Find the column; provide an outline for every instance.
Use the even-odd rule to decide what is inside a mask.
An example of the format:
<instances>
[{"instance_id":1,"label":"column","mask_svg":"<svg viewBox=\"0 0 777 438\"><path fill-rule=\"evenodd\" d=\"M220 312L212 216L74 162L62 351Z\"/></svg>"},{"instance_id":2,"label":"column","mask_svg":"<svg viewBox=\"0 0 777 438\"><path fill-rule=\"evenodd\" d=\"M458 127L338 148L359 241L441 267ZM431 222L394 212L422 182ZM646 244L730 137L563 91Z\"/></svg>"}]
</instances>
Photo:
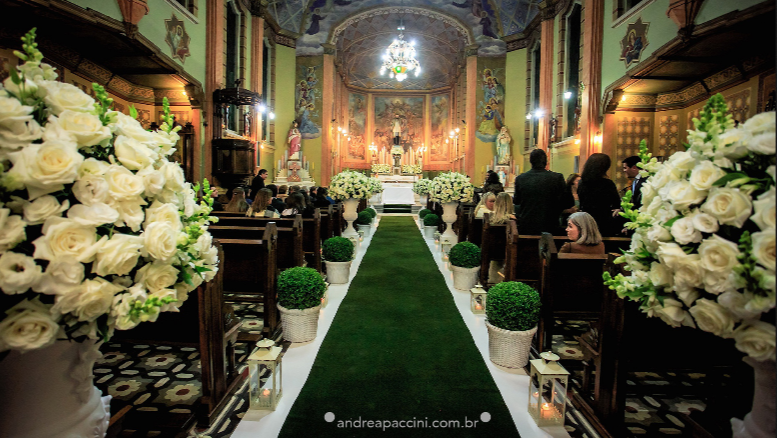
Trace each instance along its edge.
<instances>
[{"instance_id":1,"label":"column","mask_svg":"<svg viewBox=\"0 0 777 438\"><path fill-rule=\"evenodd\" d=\"M582 94L581 122L580 169L582 169L588 156L597 151L594 142L594 138L600 129L599 112L601 88L604 0L587 0L584 5L582 78L585 88Z\"/></svg>"},{"instance_id":2,"label":"column","mask_svg":"<svg viewBox=\"0 0 777 438\"><path fill-rule=\"evenodd\" d=\"M322 151L322 162L320 184L323 186L328 186L331 177L334 173L335 169L330 165L331 161L331 154L333 147L332 142L332 134L336 135L340 137L336 130L336 126L332 126L332 121L335 117L334 111L335 101L335 95L334 91L336 76L334 64L334 49L326 46L323 58L323 72L322 77L323 81L322 102L322 141L321 145Z\"/></svg>"},{"instance_id":3,"label":"column","mask_svg":"<svg viewBox=\"0 0 777 438\"><path fill-rule=\"evenodd\" d=\"M200 175L213 183L212 172L212 149L213 129L221 129L214 126L213 117L214 112L213 97L213 92L223 86L224 76L224 33L225 7L222 0L207 0L207 11L206 62L206 71L203 109L205 113L206 121L203 153L199 157Z\"/></svg>"},{"instance_id":4,"label":"column","mask_svg":"<svg viewBox=\"0 0 777 438\"><path fill-rule=\"evenodd\" d=\"M539 107L543 112L543 116L539 118L538 127L537 146L541 149L548 151L550 133L549 120L550 116L554 109L553 102L554 33L555 5L550 2L540 2L540 13L542 17L541 28L540 59L539 98Z\"/></svg>"},{"instance_id":5,"label":"column","mask_svg":"<svg viewBox=\"0 0 777 438\"><path fill-rule=\"evenodd\" d=\"M466 133L466 143L464 146L464 154L463 173L473 178L475 174L475 133L477 129L476 123L477 119L477 97L476 99L478 74L477 65L477 53L478 45L473 45L466 48L467 90L466 108L465 110L467 126Z\"/></svg>"}]
</instances>

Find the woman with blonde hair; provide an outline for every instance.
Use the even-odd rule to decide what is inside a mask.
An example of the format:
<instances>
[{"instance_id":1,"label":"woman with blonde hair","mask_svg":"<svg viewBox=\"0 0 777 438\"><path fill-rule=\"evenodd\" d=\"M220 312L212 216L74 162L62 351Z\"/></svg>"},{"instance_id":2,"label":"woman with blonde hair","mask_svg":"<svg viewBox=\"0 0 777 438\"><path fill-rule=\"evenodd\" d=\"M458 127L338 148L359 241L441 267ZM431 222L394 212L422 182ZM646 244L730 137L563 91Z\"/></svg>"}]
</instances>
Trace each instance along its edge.
<instances>
[{"instance_id":1,"label":"woman with blonde hair","mask_svg":"<svg viewBox=\"0 0 777 438\"><path fill-rule=\"evenodd\" d=\"M506 224L511 220L515 220L514 207L511 196L505 192L497 194L494 206L494 211L489 218L490 225L499 225Z\"/></svg>"},{"instance_id":2,"label":"woman with blonde hair","mask_svg":"<svg viewBox=\"0 0 777 438\"><path fill-rule=\"evenodd\" d=\"M483 194L479 203L475 208L475 219L482 219L485 213L493 214L496 199L496 195L492 192L488 192Z\"/></svg>"},{"instance_id":3,"label":"woman with blonde hair","mask_svg":"<svg viewBox=\"0 0 777 438\"><path fill-rule=\"evenodd\" d=\"M569 216L568 225L566 229L567 235L571 242L565 243L558 252L562 253L605 254L605 249L604 244L595 219L589 214L585 212L577 212Z\"/></svg>"},{"instance_id":4,"label":"woman with blonde hair","mask_svg":"<svg viewBox=\"0 0 777 438\"><path fill-rule=\"evenodd\" d=\"M237 212L241 213L245 212L250 208L245 198L245 192L242 187L234 188L232 197L229 202L224 209L225 212Z\"/></svg>"},{"instance_id":5,"label":"woman with blonde hair","mask_svg":"<svg viewBox=\"0 0 777 438\"><path fill-rule=\"evenodd\" d=\"M277 210L271 205L272 199L272 191L266 187L258 190L257 194L249 210L246 212L246 216L255 217L267 217L276 218L280 216Z\"/></svg>"}]
</instances>

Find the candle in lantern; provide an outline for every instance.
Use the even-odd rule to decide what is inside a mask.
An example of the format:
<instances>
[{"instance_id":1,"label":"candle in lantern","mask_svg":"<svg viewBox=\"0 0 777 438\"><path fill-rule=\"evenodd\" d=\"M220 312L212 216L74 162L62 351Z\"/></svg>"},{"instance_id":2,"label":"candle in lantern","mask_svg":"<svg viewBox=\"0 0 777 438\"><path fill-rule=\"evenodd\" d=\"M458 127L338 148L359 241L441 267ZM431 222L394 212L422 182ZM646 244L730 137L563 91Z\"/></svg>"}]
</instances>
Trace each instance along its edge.
<instances>
[{"instance_id":1,"label":"candle in lantern","mask_svg":"<svg viewBox=\"0 0 777 438\"><path fill-rule=\"evenodd\" d=\"M268 389L264 389L262 393L263 396L265 397L269 397L270 393L270 390Z\"/></svg>"},{"instance_id":2,"label":"candle in lantern","mask_svg":"<svg viewBox=\"0 0 777 438\"><path fill-rule=\"evenodd\" d=\"M550 403L544 403L542 406L542 410L541 417L544 419L551 419L555 417L555 413L553 408Z\"/></svg>"},{"instance_id":3,"label":"candle in lantern","mask_svg":"<svg viewBox=\"0 0 777 438\"><path fill-rule=\"evenodd\" d=\"M475 310L482 310L482 306L480 304L476 304L475 308L477 309Z\"/></svg>"}]
</instances>

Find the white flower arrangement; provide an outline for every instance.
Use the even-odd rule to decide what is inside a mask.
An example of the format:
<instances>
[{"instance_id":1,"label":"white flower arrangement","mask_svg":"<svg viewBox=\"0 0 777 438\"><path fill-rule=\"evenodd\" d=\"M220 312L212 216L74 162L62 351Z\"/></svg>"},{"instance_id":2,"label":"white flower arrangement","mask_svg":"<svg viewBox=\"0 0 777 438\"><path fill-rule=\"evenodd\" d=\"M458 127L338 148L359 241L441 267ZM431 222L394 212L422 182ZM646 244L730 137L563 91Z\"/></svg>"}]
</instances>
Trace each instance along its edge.
<instances>
[{"instance_id":1,"label":"white flower arrangement","mask_svg":"<svg viewBox=\"0 0 777 438\"><path fill-rule=\"evenodd\" d=\"M369 178L362 173L350 170L344 170L333 177L330 183L329 192L333 198L342 200L350 198L365 199L371 197L373 188Z\"/></svg>"},{"instance_id":2,"label":"white flower arrangement","mask_svg":"<svg viewBox=\"0 0 777 438\"><path fill-rule=\"evenodd\" d=\"M443 203L452 202L471 202L474 195L474 186L470 183L470 179L465 175L454 172L444 173L439 175L432 180L429 192L429 196L435 201Z\"/></svg>"},{"instance_id":3,"label":"white flower arrangement","mask_svg":"<svg viewBox=\"0 0 777 438\"><path fill-rule=\"evenodd\" d=\"M410 164L408 165L402 165L402 173L405 174L418 174L422 173L422 169L420 165L414 164Z\"/></svg>"},{"instance_id":4,"label":"white flower arrangement","mask_svg":"<svg viewBox=\"0 0 777 438\"><path fill-rule=\"evenodd\" d=\"M412 189L413 192L419 195L427 195L430 193L432 182L432 180L422 178L415 182Z\"/></svg>"},{"instance_id":5,"label":"white flower arrangement","mask_svg":"<svg viewBox=\"0 0 777 438\"><path fill-rule=\"evenodd\" d=\"M757 114L738 128L734 128L724 98L719 94L712 97L694 123L696 130L689 130L689 150L673 154L666 163L660 163L648 153L645 143L641 144L641 175L649 177L642 187L642 205L638 211L632 210L630 191L623 199L624 216L631 221L626 226L634 230L631 246L617 261L625 264L631 275L612 278L605 272L605 283L621 297L640 302L640 309L651 317L658 317L674 327L692 326L725 338L733 338L738 349L758 361L775 359L775 326L774 322L775 288L775 112Z\"/></svg>"},{"instance_id":6,"label":"white flower arrangement","mask_svg":"<svg viewBox=\"0 0 777 438\"><path fill-rule=\"evenodd\" d=\"M391 166L387 164L374 164L371 166L371 170L373 174L390 174L391 172Z\"/></svg>"},{"instance_id":7,"label":"white flower arrangement","mask_svg":"<svg viewBox=\"0 0 777 438\"><path fill-rule=\"evenodd\" d=\"M11 350L26 351L46 347L58 339L109 339L115 330L127 330L144 321L155 321L161 311L177 311L192 290L215 276L219 259L207 228L212 202L209 185L204 184L206 202L196 203L198 189L185 181L181 167L168 159L179 139L165 99L165 121L158 132L146 132L135 118L110 110L112 102L102 86L93 83L97 101L74 86L56 81L57 75L51 66L41 63L43 56L37 49L34 29L22 38L24 53L14 52L25 64L11 69L11 75L0 87L0 299L0 351Z\"/></svg>"},{"instance_id":8,"label":"white flower arrangement","mask_svg":"<svg viewBox=\"0 0 777 438\"><path fill-rule=\"evenodd\" d=\"M383 191L383 187L382 183L379 179L370 177L368 177L369 184L370 190L372 194L382 193Z\"/></svg>"}]
</instances>

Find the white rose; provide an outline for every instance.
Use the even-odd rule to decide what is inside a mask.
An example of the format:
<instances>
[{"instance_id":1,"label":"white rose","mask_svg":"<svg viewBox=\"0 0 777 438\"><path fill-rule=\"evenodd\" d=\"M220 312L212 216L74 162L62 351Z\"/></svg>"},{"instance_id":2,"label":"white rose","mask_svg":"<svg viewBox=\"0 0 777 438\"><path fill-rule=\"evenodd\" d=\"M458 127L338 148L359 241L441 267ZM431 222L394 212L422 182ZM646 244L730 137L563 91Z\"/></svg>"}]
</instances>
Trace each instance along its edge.
<instances>
[{"instance_id":1,"label":"white rose","mask_svg":"<svg viewBox=\"0 0 777 438\"><path fill-rule=\"evenodd\" d=\"M15 98L0 96L0 128L13 125L19 122L27 122L33 120L32 112L34 108L32 106L24 105L17 99Z\"/></svg>"},{"instance_id":2,"label":"white rose","mask_svg":"<svg viewBox=\"0 0 777 438\"><path fill-rule=\"evenodd\" d=\"M50 116L46 129L52 124L57 125L63 130L71 134L80 148L85 147L98 145L106 143L111 138L112 134L110 128L103 125L98 116L93 114L77 111L65 110L60 113L58 119L54 116Z\"/></svg>"},{"instance_id":3,"label":"white rose","mask_svg":"<svg viewBox=\"0 0 777 438\"><path fill-rule=\"evenodd\" d=\"M754 212L750 219L758 225L761 230L774 230L777 223L775 216L775 188L773 185L770 190L760 195L757 200L753 202Z\"/></svg>"},{"instance_id":4,"label":"white rose","mask_svg":"<svg viewBox=\"0 0 777 438\"><path fill-rule=\"evenodd\" d=\"M647 240L654 242L667 242L672 240L672 236L669 230L660 224L656 223L656 224L650 227L647 232Z\"/></svg>"},{"instance_id":5,"label":"white rose","mask_svg":"<svg viewBox=\"0 0 777 438\"><path fill-rule=\"evenodd\" d=\"M179 271L171 265L157 261L153 263L148 263L138 270L135 276L135 281L142 284L150 291L156 291L168 288L174 285L177 280Z\"/></svg>"},{"instance_id":6,"label":"white rose","mask_svg":"<svg viewBox=\"0 0 777 438\"><path fill-rule=\"evenodd\" d=\"M41 303L38 299L22 301L5 312L7 316L0 322L0 351L12 349L16 350L27 351L45 347L54 343L60 328L56 320L52 318L48 306Z\"/></svg>"},{"instance_id":7,"label":"white rose","mask_svg":"<svg viewBox=\"0 0 777 438\"><path fill-rule=\"evenodd\" d=\"M727 291L718 296L717 302L739 318L740 319L754 319L760 316L761 312L753 312L746 309L745 307L747 303L753 295L749 292L740 293L736 291Z\"/></svg>"},{"instance_id":8,"label":"white rose","mask_svg":"<svg viewBox=\"0 0 777 438\"><path fill-rule=\"evenodd\" d=\"M752 321L741 326L735 331L734 336L736 348L742 352L747 354L755 360L760 361L775 360L775 325L761 321Z\"/></svg>"},{"instance_id":9,"label":"white rose","mask_svg":"<svg viewBox=\"0 0 777 438\"><path fill-rule=\"evenodd\" d=\"M95 100L75 86L70 84L54 81L43 81L40 86L46 91L45 102L55 116L66 110L82 112L90 112L94 110Z\"/></svg>"},{"instance_id":10,"label":"white rose","mask_svg":"<svg viewBox=\"0 0 777 438\"><path fill-rule=\"evenodd\" d=\"M184 216L189 217L193 216L196 213L200 211L199 206L196 201L194 192L190 188L183 192L183 210Z\"/></svg>"},{"instance_id":11,"label":"white rose","mask_svg":"<svg viewBox=\"0 0 777 438\"><path fill-rule=\"evenodd\" d=\"M719 294L732 291L735 291L745 286L743 279L739 275L732 271L728 272L721 272L705 271L703 278L704 288L708 293L715 294Z\"/></svg>"},{"instance_id":12,"label":"white rose","mask_svg":"<svg viewBox=\"0 0 777 438\"><path fill-rule=\"evenodd\" d=\"M671 234L678 243L684 244L700 242L702 238L701 232L695 228L692 217L684 217L675 221L670 228Z\"/></svg>"},{"instance_id":13,"label":"white rose","mask_svg":"<svg viewBox=\"0 0 777 438\"><path fill-rule=\"evenodd\" d=\"M28 121L19 121L15 123L8 123L4 126L0 127L0 148L3 154L20 149L41 138L43 132L39 124L33 120Z\"/></svg>"},{"instance_id":14,"label":"white rose","mask_svg":"<svg viewBox=\"0 0 777 438\"><path fill-rule=\"evenodd\" d=\"M663 199L670 201L676 210L687 210L692 204L700 204L706 198L706 191L700 191L695 188L686 180L679 181L673 181L669 183L663 188L659 192ZM665 199L662 193L663 191L666 195Z\"/></svg>"},{"instance_id":15,"label":"white rose","mask_svg":"<svg viewBox=\"0 0 777 438\"><path fill-rule=\"evenodd\" d=\"M668 165L680 171L686 171L690 170L694 168L697 160L692 155L692 154L686 151L679 151L671 155L668 161Z\"/></svg>"},{"instance_id":16,"label":"white rose","mask_svg":"<svg viewBox=\"0 0 777 438\"><path fill-rule=\"evenodd\" d=\"M185 179L181 168L177 163L166 162L159 170L164 173L166 181L165 188L176 192L181 192L184 188Z\"/></svg>"},{"instance_id":17,"label":"white rose","mask_svg":"<svg viewBox=\"0 0 777 438\"><path fill-rule=\"evenodd\" d=\"M658 196L654 196L649 203L644 203L640 210L651 216L655 217L664 205L663 200ZM645 187L643 184L643 188Z\"/></svg>"},{"instance_id":18,"label":"white rose","mask_svg":"<svg viewBox=\"0 0 777 438\"><path fill-rule=\"evenodd\" d=\"M59 120L56 116L50 115L45 128L42 134L42 138L44 142L51 141L64 141L78 144L75 135L60 125Z\"/></svg>"},{"instance_id":19,"label":"white rose","mask_svg":"<svg viewBox=\"0 0 777 438\"><path fill-rule=\"evenodd\" d=\"M119 135L114 142L116 158L127 168L131 170L139 170L151 165L155 160L155 154L144 144L127 136Z\"/></svg>"},{"instance_id":20,"label":"white rose","mask_svg":"<svg viewBox=\"0 0 777 438\"><path fill-rule=\"evenodd\" d=\"M110 199L109 187L107 182L102 175L90 174L85 174L72 186L72 190L75 197L83 204L89 206L96 204L104 203Z\"/></svg>"},{"instance_id":21,"label":"white rose","mask_svg":"<svg viewBox=\"0 0 777 438\"><path fill-rule=\"evenodd\" d=\"M161 261L168 261L174 256L177 250L177 242L178 232L170 223L158 221L151 224L145 228L143 235L145 242L145 251L154 258Z\"/></svg>"},{"instance_id":22,"label":"white rose","mask_svg":"<svg viewBox=\"0 0 777 438\"><path fill-rule=\"evenodd\" d=\"M115 224L120 227L125 226L129 227L136 232L140 230L140 227L144 219L144 209L141 207L147 203L139 196L125 201L115 201L110 204L109 205L119 213L119 219Z\"/></svg>"},{"instance_id":23,"label":"white rose","mask_svg":"<svg viewBox=\"0 0 777 438\"><path fill-rule=\"evenodd\" d=\"M746 121L743 125L744 129L754 134L753 135L765 132L775 132L775 113L773 112L765 112L757 114Z\"/></svg>"},{"instance_id":24,"label":"white rose","mask_svg":"<svg viewBox=\"0 0 777 438\"><path fill-rule=\"evenodd\" d=\"M145 189L142 178L137 176L126 168L116 165L111 165L105 173L105 179L108 185L110 195L115 199L119 201L129 200L137 197L143 193Z\"/></svg>"},{"instance_id":25,"label":"white rose","mask_svg":"<svg viewBox=\"0 0 777 438\"><path fill-rule=\"evenodd\" d=\"M154 133L155 135L154 143L158 146L160 151L162 155L167 156L171 155L175 151L175 147L180 139L179 135L175 132L172 131L168 133L162 130L159 130Z\"/></svg>"},{"instance_id":26,"label":"white rose","mask_svg":"<svg viewBox=\"0 0 777 438\"><path fill-rule=\"evenodd\" d=\"M69 207L69 201L65 200L61 205L55 196L45 195L30 202L17 197L17 199L22 202L24 215L25 219L29 225L43 224L48 217L58 216Z\"/></svg>"},{"instance_id":27,"label":"white rose","mask_svg":"<svg viewBox=\"0 0 777 438\"><path fill-rule=\"evenodd\" d=\"M217 249L213 246L212 241L212 235L206 231L202 233L196 242L195 247L198 252L200 256L206 264L211 265L216 265L218 262L218 253Z\"/></svg>"},{"instance_id":28,"label":"white rose","mask_svg":"<svg viewBox=\"0 0 777 438\"><path fill-rule=\"evenodd\" d=\"M691 218L693 222L693 226L698 230L705 233L714 233L719 229L719 225L716 219L712 216L708 214L699 212L699 210L695 210Z\"/></svg>"},{"instance_id":29,"label":"white rose","mask_svg":"<svg viewBox=\"0 0 777 438\"><path fill-rule=\"evenodd\" d=\"M776 151L775 142L775 132L769 132L753 136L747 144L747 149L758 154L767 155L774 155Z\"/></svg>"},{"instance_id":30,"label":"white rose","mask_svg":"<svg viewBox=\"0 0 777 438\"><path fill-rule=\"evenodd\" d=\"M718 150L718 154L722 154L726 158L738 160L748 154L747 146L746 145L752 136L751 133L741 129L731 129L721 134L718 137L723 147Z\"/></svg>"},{"instance_id":31,"label":"white rose","mask_svg":"<svg viewBox=\"0 0 777 438\"><path fill-rule=\"evenodd\" d=\"M35 250L33 258L54 261L64 258L72 258L80 262L85 263L93 261L97 251L104 242L105 238L98 240L95 227L82 225L72 220L58 217L49 217L44 224L42 231L43 235L34 241Z\"/></svg>"},{"instance_id":32,"label":"white rose","mask_svg":"<svg viewBox=\"0 0 777 438\"><path fill-rule=\"evenodd\" d=\"M693 254L682 257L678 257L673 269L674 275L674 288L678 293L691 291L702 285L702 268L697 254ZM686 305L690 305L696 297L693 297L690 302L685 299L682 300Z\"/></svg>"},{"instance_id":33,"label":"white rose","mask_svg":"<svg viewBox=\"0 0 777 438\"><path fill-rule=\"evenodd\" d=\"M170 223L176 232L181 230L183 226L181 222L178 208L176 205L169 203L164 203L157 200L156 199L150 207L146 209L146 214L145 227L147 227L151 224L160 221Z\"/></svg>"},{"instance_id":34,"label":"white rose","mask_svg":"<svg viewBox=\"0 0 777 438\"><path fill-rule=\"evenodd\" d=\"M711 162L704 160L694 167L691 172L689 182L694 188L700 191L705 191L711 189L714 183L719 179L726 175L725 171L724 171Z\"/></svg>"},{"instance_id":35,"label":"white rose","mask_svg":"<svg viewBox=\"0 0 777 438\"><path fill-rule=\"evenodd\" d=\"M57 296L56 302L52 310L53 313L59 313L63 314L72 313L77 317L79 321L93 321L102 315L109 312L115 295L125 289L97 276L95 279L88 279L82 283L80 287L64 295Z\"/></svg>"},{"instance_id":36,"label":"white rose","mask_svg":"<svg viewBox=\"0 0 777 438\"><path fill-rule=\"evenodd\" d=\"M146 145L155 145L157 140L155 134L144 129L136 119L122 113L116 113L117 117L115 125L113 125L117 134L126 136Z\"/></svg>"},{"instance_id":37,"label":"white rose","mask_svg":"<svg viewBox=\"0 0 777 438\"><path fill-rule=\"evenodd\" d=\"M144 195L148 197L152 197L158 194L163 190L166 180L164 174L160 171L153 168L153 166L149 166L136 173L136 175L143 178L144 187L145 187Z\"/></svg>"},{"instance_id":38,"label":"white rose","mask_svg":"<svg viewBox=\"0 0 777 438\"><path fill-rule=\"evenodd\" d=\"M658 193L655 187L651 184L649 184L649 179L648 182L641 185L642 204L644 206L653 202Z\"/></svg>"},{"instance_id":39,"label":"white rose","mask_svg":"<svg viewBox=\"0 0 777 438\"><path fill-rule=\"evenodd\" d=\"M92 272L101 276L114 275L125 275L131 272L135 267L141 254L141 249L143 249L143 238L139 236L120 234L114 234L108 241L103 244L96 254L96 260L92 267Z\"/></svg>"},{"instance_id":40,"label":"white rose","mask_svg":"<svg viewBox=\"0 0 777 438\"><path fill-rule=\"evenodd\" d=\"M730 312L725 308L714 301L704 298L697 300L695 305L688 310L694 318L697 324L700 329L722 337L731 337L732 335L735 321Z\"/></svg>"},{"instance_id":41,"label":"white rose","mask_svg":"<svg viewBox=\"0 0 777 438\"><path fill-rule=\"evenodd\" d=\"M673 283L673 275L671 270L664 265L660 263L656 262L652 262L651 267L649 273L649 278L651 283L656 286L661 286L672 287Z\"/></svg>"},{"instance_id":42,"label":"white rose","mask_svg":"<svg viewBox=\"0 0 777 438\"><path fill-rule=\"evenodd\" d=\"M42 270L40 266L36 264L34 259L23 254L12 252L4 252L0 257L0 289L6 294L11 295L25 292L38 282L42 275Z\"/></svg>"},{"instance_id":43,"label":"white rose","mask_svg":"<svg viewBox=\"0 0 777 438\"><path fill-rule=\"evenodd\" d=\"M8 174L20 180L27 188L30 201L43 195L64 189L64 184L69 184L75 181L78 169L85 158L78 152L75 143L49 141L42 144L32 144L19 151L8 154L9 158L14 164Z\"/></svg>"},{"instance_id":44,"label":"white rose","mask_svg":"<svg viewBox=\"0 0 777 438\"><path fill-rule=\"evenodd\" d=\"M105 224L114 224L119 218L119 213L114 209L108 205L103 203L94 203L91 205L79 204L75 205L67 212L67 217L83 225L92 225L97 226Z\"/></svg>"},{"instance_id":45,"label":"white rose","mask_svg":"<svg viewBox=\"0 0 777 438\"><path fill-rule=\"evenodd\" d=\"M777 166L773 165L771 165L767 167L766 172L769 176L770 175L773 181L777 182Z\"/></svg>"},{"instance_id":46,"label":"white rose","mask_svg":"<svg viewBox=\"0 0 777 438\"><path fill-rule=\"evenodd\" d=\"M752 234L752 253L757 262L764 267L772 269L775 267L776 260L775 255L775 243L776 241L774 229L769 231L760 231Z\"/></svg>"},{"instance_id":47,"label":"white rose","mask_svg":"<svg viewBox=\"0 0 777 438\"><path fill-rule=\"evenodd\" d=\"M669 298L665 298L663 301L663 306L656 300L648 311L648 316L657 317L669 325L676 327L680 327L684 325L694 327L691 316L683 309L683 304L676 300Z\"/></svg>"},{"instance_id":48,"label":"white rose","mask_svg":"<svg viewBox=\"0 0 777 438\"><path fill-rule=\"evenodd\" d=\"M50 262L38 284L33 286L33 290L37 292L52 295L63 295L80 286L84 279L84 265L76 260L69 258L61 258L61 259Z\"/></svg>"},{"instance_id":49,"label":"white rose","mask_svg":"<svg viewBox=\"0 0 777 438\"><path fill-rule=\"evenodd\" d=\"M673 209L669 203L663 203L661 209L656 213L655 218L656 222L663 224L680 215L679 213Z\"/></svg>"},{"instance_id":50,"label":"white rose","mask_svg":"<svg viewBox=\"0 0 777 438\"><path fill-rule=\"evenodd\" d=\"M656 254L660 262L670 269L675 269L679 258L687 256L680 246L672 242L660 242Z\"/></svg>"},{"instance_id":51,"label":"white rose","mask_svg":"<svg viewBox=\"0 0 777 438\"><path fill-rule=\"evenodd\" d=\"M751 214L752 204L750 197L744 194L738 189L723 187L716 187L710 190L707 200L701 207L701 211L708 213L717 219L722 225L733 225L737 227L741 227Z\"/></svg>"},{"instance_id":52,"label":"white rose","mask_svg":"<svg viewBox=\"0 0 777 438\"><path fill-rule=\"evenodd\" d=\"M704 269L711 272L726 273L730 271L738 263L737 257L740 253L736 244L717 235L712 235L701 243L698 249L698 253L701 259L701 264Z\"/></svg>"},{"instance_id":53,"label":"white rose","mask_svg":"<svg viewBox=\"0 0 777 438\"><path fill-rule=\"evenodd\" d=\"M79 168L78 173L79 179L87 175L104 175L107 170L109 169L110 165L104 161L98 160L94 158L86 158L83 162Z\"/></svg>"},{"instance_id":54,"label":"white rose","mask_svg":"<svg viewBox=\"0 0 777 438\"><path fill-rule=\"evenodd\" d=\"M19 215L10 215L10 210L6 208L0 208L0 253L13 248L18 244L26 240L26 234L25 230L26 224Z\"/></svg>"}]
</instances>

